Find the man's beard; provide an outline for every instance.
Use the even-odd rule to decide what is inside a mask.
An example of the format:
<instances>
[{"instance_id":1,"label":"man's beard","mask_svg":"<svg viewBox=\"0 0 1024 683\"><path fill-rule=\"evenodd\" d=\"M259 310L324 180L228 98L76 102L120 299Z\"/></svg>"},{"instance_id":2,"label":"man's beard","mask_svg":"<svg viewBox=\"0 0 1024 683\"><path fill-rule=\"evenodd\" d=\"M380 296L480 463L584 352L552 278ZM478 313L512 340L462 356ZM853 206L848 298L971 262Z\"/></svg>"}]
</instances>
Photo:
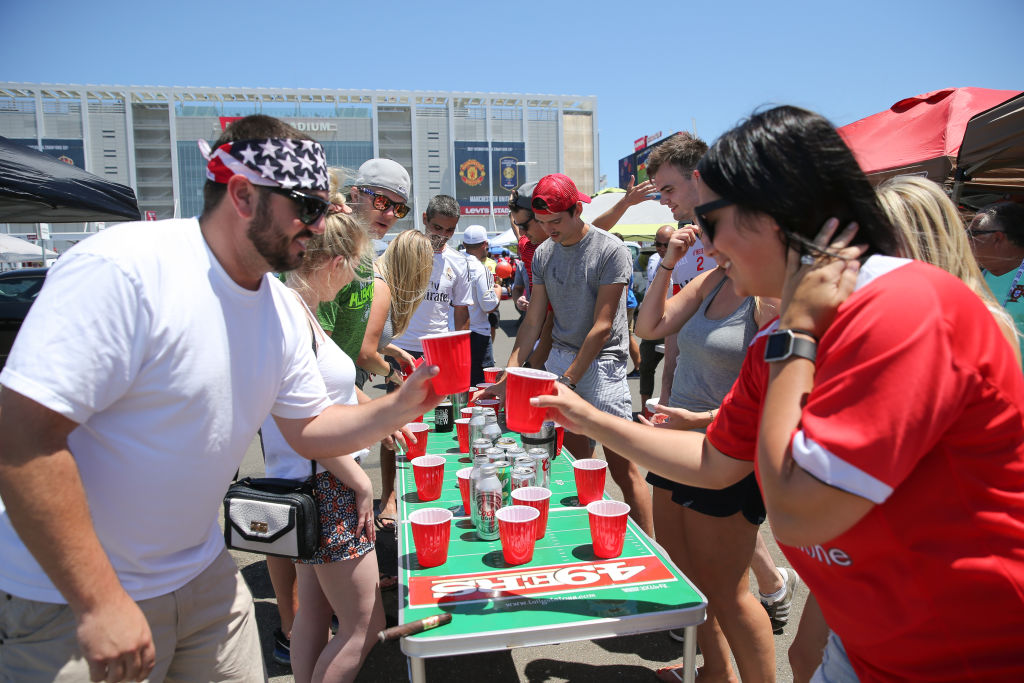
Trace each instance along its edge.
<instances>
[{"instance_id":1,"label":"man's beard","mask_svg":"<svg viewBox=\"0 0 1024 683\"><path fill-rule=\"evenodd\" d=\"M427 236L435 253L440 253L445 247L448 241L447 236L435 234L431 234Z\"/></svg>"},{"instance_id":2,"label":"man's beard","mask_svg":"<svg viewBox=\"0 0 1024 683\"><path fill-rule=\"evenodd\" d=\"M293 238L308 238L313 236L312 232L307 229L295 237L289 237L277 226L273 222L269 209L270 193L262 193L258 202L247 232L247 236L257 251L275 272L284 272L296 269L302 262L305 252L301 251L296 255L291 255L290 248Z\"/></svg>"}]
</instances>

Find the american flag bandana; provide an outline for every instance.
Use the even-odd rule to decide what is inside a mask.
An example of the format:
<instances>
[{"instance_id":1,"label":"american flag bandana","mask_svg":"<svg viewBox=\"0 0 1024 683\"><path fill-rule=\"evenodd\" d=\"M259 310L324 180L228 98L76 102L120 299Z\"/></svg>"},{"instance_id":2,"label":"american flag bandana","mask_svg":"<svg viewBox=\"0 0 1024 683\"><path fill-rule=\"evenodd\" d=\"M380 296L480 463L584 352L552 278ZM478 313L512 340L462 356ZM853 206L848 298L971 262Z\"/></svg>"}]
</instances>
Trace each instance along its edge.
<instances>
[{"instance_id":1,"label":"american flag bandana","mask_svg":"<svg viewBox=\"0 0 1024 683\"><path fill-rule=\"evenodd\" d=\"M329 182L325 154L321 145L317 141L280 138L235 141L222 145L213 151L205 140L198 140L199 147L207 163L206 178L217 183L227 183L231 175L241 175L255 185L281 187L286 189L329 190Z\"/></svg>"}]
</instances>

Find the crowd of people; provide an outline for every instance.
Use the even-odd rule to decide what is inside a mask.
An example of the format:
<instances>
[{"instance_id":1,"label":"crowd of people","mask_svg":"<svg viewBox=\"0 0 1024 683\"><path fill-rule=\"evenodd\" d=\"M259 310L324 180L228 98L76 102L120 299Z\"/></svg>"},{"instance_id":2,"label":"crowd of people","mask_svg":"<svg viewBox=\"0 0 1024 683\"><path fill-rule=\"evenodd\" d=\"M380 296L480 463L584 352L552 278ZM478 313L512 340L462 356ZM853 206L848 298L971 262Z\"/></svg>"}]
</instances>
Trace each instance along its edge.
<instances>
[{"instance_id":1,"label":"crowd of people","mask_svg":"<svg viewBox=\"0 0 1024 683\"><path fill-rule=\"evenodd\" d=\"M268 476L314 480L323 532L319 549L308 561L267 557L280 617L273 658L290 663L297 681L353 681L385 623L381 597L398 579L379 573L374 541L396 525L395 448L412 437L402 426L440 402L429 381L438 369L422 363L422 336L452 329L470 331L473 383L491 366L544 368L558 376L555 394L532 399L566 427L565 444L575 458L594 458L599 444L633 517L708 598L707 622L698 629L703 681L773 681L776 675L775 634L788 624L798 583L810 590L789 655L794 680L1020 680L1024 674L1024 381L1019 344L1024 327L1024 206L1003 201L965 218L936 182L901 176L873 188L831 123L813 113L785 105L754 115L710 145L683 132L658 147L648 162L649 181L629 185L619 203L589 223L581 216L587 197L566 174L551 174L513 190L507 203L519 259L494 262L485 228L470 225L452 247L461 212L453 196L435 195L419 218L422 229L402 231L376 259L371 246L410 212L410 174L392 159L370 159L351 175L328 167L321 145L277 119L256 114L231 123L213 146L203 145L208 177L201 217L113 227L70 249L54 266L0 376L0 592L0 680L265 680L251 596L224 546L216 520L222 495L255 433L261 432ZM677 223L657 230L643 301L630 309L633 258L611 230L627 209L657 192ZM493 358L498 304L507 292L523 315L509 358ZM635 416L627 378L630 360L639 377L642 404L654 396L660 343L665 347L660 393L651 414ZM381 502L359 461L380 443ZM790 566L776 567L758 530L766 519ZM362 390L373 375L387 384L387 394L371 400ZM661 681L683 680L678 667L653 672ZM501 397L503 379L484 391Z\"/></svg>"}]
</instances>

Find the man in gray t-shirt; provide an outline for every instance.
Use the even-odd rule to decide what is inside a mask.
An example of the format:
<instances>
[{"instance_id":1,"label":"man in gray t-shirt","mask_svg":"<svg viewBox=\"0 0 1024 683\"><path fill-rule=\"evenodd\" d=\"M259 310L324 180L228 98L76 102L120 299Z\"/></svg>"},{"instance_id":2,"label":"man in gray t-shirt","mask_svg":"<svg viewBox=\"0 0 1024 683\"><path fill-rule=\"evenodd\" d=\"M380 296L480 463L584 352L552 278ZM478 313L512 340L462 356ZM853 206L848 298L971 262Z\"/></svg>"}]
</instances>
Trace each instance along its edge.
<instances>
[{"instance_id":1,"label":"man in gray t-shirt","mask_svg":"<svg viewBox=\"0 0 1024 683\"><path fill-rule=\"evenodd\" d=\"M533 285L530 306L520 327L508 365L513 367L522 365L539 337L549 303L553 312L552 348L544 367L559 376L559 381L575 391L597 408L627 420L632 418L632 401L626 378L626 359L628 355L625 290L633 268L629 252L619 239L581 220L582 204L590 199L580 193L571 179L562 174L552 174L541 179L534 190L532 204L535 218L551 238L538 247L532 263ZM634 464L606 447L604 451L612 478L621 489L635 521L647 533L653 533L651 501L647 487ZM586 436L566 433L565 446L578 458L594 457L594 444Z\"/></svg>"}]
</instances>

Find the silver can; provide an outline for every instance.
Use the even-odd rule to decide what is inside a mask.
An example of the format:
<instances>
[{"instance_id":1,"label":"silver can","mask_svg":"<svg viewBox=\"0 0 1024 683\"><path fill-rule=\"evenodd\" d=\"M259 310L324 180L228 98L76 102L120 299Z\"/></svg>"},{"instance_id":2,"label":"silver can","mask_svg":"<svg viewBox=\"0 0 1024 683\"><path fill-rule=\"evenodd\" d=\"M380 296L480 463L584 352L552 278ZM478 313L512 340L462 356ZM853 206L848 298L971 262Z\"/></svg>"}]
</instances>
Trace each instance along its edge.
<instances>
[{"instance_id":1,"label":"silver can","mask_svg":"<svg viewBox=\"0 0 1024 683\"><path fill-rule=\"evenodd\" d=\"M494 463L505 460L505 453L502 449L491 446L487 448L482 453L487 456L490 462Z\"/></svg>"},{"instance_id":2,"label":"silver can","mask_svg":"<svg viewBox=\"0 0 1024 683\"><path fill-rule=\"evenodd\" d=\"M510 449L519 448L518 444L514 438L508 437L501 437L494 442L495 447L504 449L507 453Z\"/></svg>"},{"instance_id":3,"label":"silver can","mask_svg":"<svg viewBox=\"0 0 1024 683\"><path fill-rule=\"evenodd\" d=\"M512 468L510 476L510 492L519 488L531 486L535 485L535 473L532 467L520 466L516 466Z\"/></svg>"},{"instance_id":4,"label":"silver can","mask_svg":"<svg viewBox=\"0 0 1024 683\"><path fill-rule=\"evenodd\" d=\"M551 460L549 452L544 448L539 447L537 448L532 448L527 451L527 455L533 460L535 470L537 474L537 486L541 486L550 489L551 466Z\"/></svg>"},{"instance_id":5,"label":"silver can","mask_svg":"<svg viewBox=\"0 0 1024 683\"><path fill-rule=\"evenodd\" d=\"M484 455L488 449L492 449L492 442L488 439L480 438L473 441L471 445L471 450L473 455Z\"/></svg>"}]
</instances>

